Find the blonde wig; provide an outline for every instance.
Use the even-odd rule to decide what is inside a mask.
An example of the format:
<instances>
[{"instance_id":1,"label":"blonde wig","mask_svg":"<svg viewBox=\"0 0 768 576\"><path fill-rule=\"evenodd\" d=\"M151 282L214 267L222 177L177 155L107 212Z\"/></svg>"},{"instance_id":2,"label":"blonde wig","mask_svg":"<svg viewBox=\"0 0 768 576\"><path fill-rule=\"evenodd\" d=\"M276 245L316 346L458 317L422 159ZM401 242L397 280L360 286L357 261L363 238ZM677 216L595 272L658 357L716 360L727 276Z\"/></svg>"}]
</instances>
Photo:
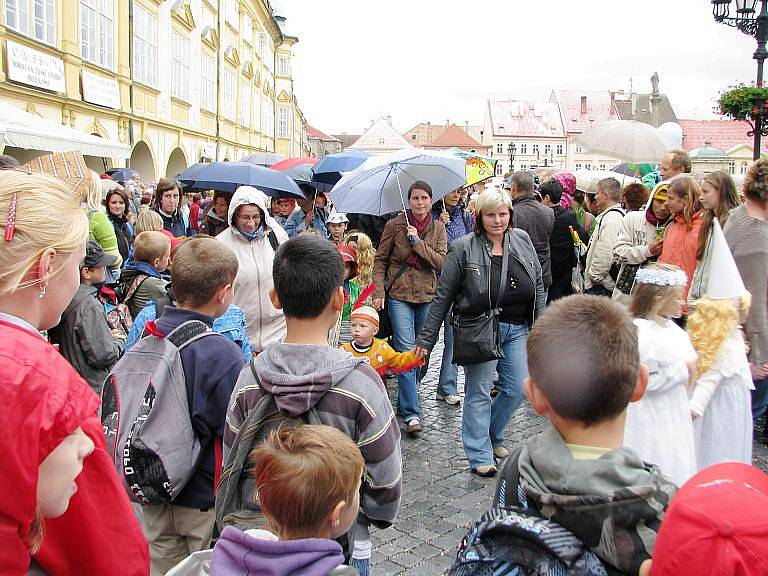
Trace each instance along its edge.
<instances>
[{"instance_id":1,"label":"blonde wig","mask_svg":"<svg viewBox=\"0 0 768 576\"><path fill-rule=\"evenodd\" d=\"M134 227L136 236L142 232L151 231L158 231L164 229L164 223L162 217L154 211L149 210L141 213L137 216L135 225Z\"/></svg>"},{"instance_id":2,"label":"blonde wig","mask_svg":"<svg viewBox=\"0 0 768 576\"><path fill-rule=\"evenodd\" d=\"M689 316L686 328L698 357L698 374L705 374L718 362L721 346L739 324L742 313L748 310L751 301L750 297L742 297L739 306L731 299L713 299L706 296L696 301L694 312Z\"/></svg>"},{"instance_id":3,"label":"blonde wig","mask_svg":"<svg viewBox=\"0 0 768 576\"><path fill-rule=\"evenodd\" d=\"M86 206L89 211L99 212L100 211L105 211L102 192L102 182L100 177L95 171L90 171L91 177L87 191L80 197L80 202Z\"/></svg>"},{"instance_id":4,"label":"blonde wig","mask_svg":"<svg viewBox=\"0 0 768 576\"><path fill-rule=\"evenodd\" d=\"M355 282L362 288L365 288L373 282L373 268L376 252L371 240L365 233L359 232L354 232L346 236L344 240L344 245L349 245L350 241L357 243L357 254L358 274Z\"/></svg>"},{"instance_id":5,"label":"blonde wig","mask_svg":"<svg viewBox=\"0 0 768 576\"><path fill-rule=\"evenodd\" d=\"M71 254L82 249L88 238L89 233L87 217L80 207L79 199L59 181L46 176L9 170L0 172L0 227L5 229L9 220L9 210L15 195L16 200L15 230L13 239L7 242L0 234L0 296L40 283L43 278L26 278L46 249L53 249L65 260Z\"/></svg>"}]
</instances>

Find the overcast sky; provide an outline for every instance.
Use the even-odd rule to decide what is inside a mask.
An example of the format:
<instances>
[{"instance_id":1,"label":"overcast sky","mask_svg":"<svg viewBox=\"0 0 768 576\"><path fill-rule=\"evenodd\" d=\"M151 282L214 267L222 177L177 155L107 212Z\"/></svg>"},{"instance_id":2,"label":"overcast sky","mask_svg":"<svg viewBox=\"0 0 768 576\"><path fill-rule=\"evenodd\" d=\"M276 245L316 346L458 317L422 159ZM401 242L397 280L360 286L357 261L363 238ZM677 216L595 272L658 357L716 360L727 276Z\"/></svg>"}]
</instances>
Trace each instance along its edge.
<instances>
[{"instance_id":1,"label":"overcast sky","mask_svg":"<svg viewBox=\"0 0 768 576\"><path fill-rule=\"evenodd\" d=\"M750 82L756 77L755 41L735 29L714 22L709 0L402 0L273 0L272 4L285 14L289 33L299 37L294 60L295 91L308 122L327 133L361 133L373 119L390 113L395 127L403 133L422 121L482 124L485 100L490 97L510 97L547 100L552 88L629 90L631 77L636 92L650 92L650 76L658 71L661 92L668 94L679 118L711 117L718 91L737 81Z\"/></svg>"}]
</instances>

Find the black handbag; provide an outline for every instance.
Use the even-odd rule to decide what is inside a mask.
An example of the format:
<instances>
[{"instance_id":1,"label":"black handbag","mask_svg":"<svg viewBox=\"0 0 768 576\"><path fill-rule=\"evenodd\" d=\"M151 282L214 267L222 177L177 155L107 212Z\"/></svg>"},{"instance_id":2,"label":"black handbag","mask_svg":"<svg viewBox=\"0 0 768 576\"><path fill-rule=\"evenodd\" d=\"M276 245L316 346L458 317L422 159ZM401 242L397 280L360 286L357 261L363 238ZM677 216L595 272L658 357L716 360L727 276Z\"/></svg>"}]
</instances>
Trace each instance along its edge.
<instances>
[{"instance_id":1,"label":"black handbag","mask_svg":"<svg viewBox=\"0 0 768 576\"><path fill-rule=\"evenodd\" d=\"M454 331L453 352L453 362L458 365L471 365L504 358L503 348L500 341L499 324L499 315L501 311L501 303L506 289L509 254L505 253L503 257L499 289L495 307L476 316L467 316L454 313L452 317L452 323Z\"/></svg>"}]
</instances>

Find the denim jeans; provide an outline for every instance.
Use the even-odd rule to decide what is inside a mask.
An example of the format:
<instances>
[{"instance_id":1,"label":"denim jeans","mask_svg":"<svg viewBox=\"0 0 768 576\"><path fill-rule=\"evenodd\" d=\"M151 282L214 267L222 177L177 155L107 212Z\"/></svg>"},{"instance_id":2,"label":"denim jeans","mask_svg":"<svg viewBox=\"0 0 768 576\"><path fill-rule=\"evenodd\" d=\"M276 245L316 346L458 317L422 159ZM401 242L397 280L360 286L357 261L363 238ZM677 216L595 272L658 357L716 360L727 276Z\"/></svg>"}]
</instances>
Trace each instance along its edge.
<instances>
[{"instance_id":1,"label":"denim jeans","mask_svg":"<svg viewBox=\"0 0 768 576\"><path fill-rule=\"evenodd\" d=\"M388 311L393 332L393 337L392 341L394 349L398 352L410 351L414 348L416 337L422 329L427 317L430 303L416 304L390 298L388 302ZM417 377L419 368L398 375L398 406L405 422L411 419L420 417L417 387Z\"/></svg>"},{"instance_id":2,"label":"denim jeans","mask_svg":"<svg viewBox=\"0 0 768 576\"><path fill-rule=\"evenodd\" d=\"M752 412L753 420L765 414L768 407L768 379L753 381L755 388L752 392Z\"/></svg>"},{"instance_id":3,"label":"denim jeans","mask_svg":"<svg viewBox=\"0 0 768 576\"><path fill-rule=\"evenodd\" d=\"M443 334L443 353L437 389L437 394L444 396L457 395L457 387L458 369L457 365L452 362L453 336L453 330L450 318L452 314L450 308L443 322L444 331Z\"/></svg>"},{"instance_id":4,"label":"denim jeans","mask_svg":"<svg viewBox=\"0 0 768 576\"><path fill-rule=\"evenodd\" d=\"M527 375L526 343L529 327L525 324L512 324L500 323L500 335L505 357L499 361L494 360L464 367L465 379L465 394L462 427L462 438L465 452L471 468L494 463L492 448L504 445L504 430L512 414L524 399L523 383ZM492 399L490 392L495 369L499 375L498 394Z\"/></svg>"}]
</instances>

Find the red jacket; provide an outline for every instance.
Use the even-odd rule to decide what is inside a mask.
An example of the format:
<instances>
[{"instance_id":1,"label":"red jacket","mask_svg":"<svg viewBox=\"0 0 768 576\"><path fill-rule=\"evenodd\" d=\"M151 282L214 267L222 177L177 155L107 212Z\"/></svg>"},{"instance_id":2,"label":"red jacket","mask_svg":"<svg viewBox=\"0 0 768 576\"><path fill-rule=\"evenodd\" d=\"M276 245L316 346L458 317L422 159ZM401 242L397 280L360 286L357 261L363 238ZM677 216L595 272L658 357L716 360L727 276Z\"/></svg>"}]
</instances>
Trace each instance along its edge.
<instances>
[{"instance_id":1,"label":"red jacket","mask_svg":"<svg viewBox=\"0 0 768 576\"><path fill-rule=\"evenodd\" d=\"M190 223L190 227L196 231L199 231L200 228L198 222L201 208L200 201L196 201L191 203L190 208L189 219Z\"/></svg>"},{"instance_id":2,"label":"red jacket","mask_svg":"<svg viewBox=\"0 0 768 576\"><path fill-rule=\"evenodd\" d=\"M37 334L19 326L0 321L0 419L3 425L0 431L0 487L0 574L12 576L26 574L30 559L24 538L35 515L38 472L39 465L61 441L79 426L94 441L95 451L84 460L82 473L77 478L78 491L71 499L67 512L59 518L46 520L43 544L35 559L48 575L66 575L115 574L129 576L149 574L148 547L128 498L108 455L98 412L100 401L87 384L55 349Z\"/></svg>"},{"instance_id":3,"label":"red jacket","mask_svg":"<svg viewBox=\"0 0 768 576\"><path fill-rule=\"evenodd\" d=\"M702 212L700 211L694 215L690 229L681 216L676 216L672 223L667 226L664 237L662 252L658 259L660 263L672 264L682 269L687 275L688 283L684 290L683 297L684 303L684 313L687 314L687 305L688 293L698 261L696 255L698 247L698 239L701 226Z\"/></svg>"}]
</instances>

